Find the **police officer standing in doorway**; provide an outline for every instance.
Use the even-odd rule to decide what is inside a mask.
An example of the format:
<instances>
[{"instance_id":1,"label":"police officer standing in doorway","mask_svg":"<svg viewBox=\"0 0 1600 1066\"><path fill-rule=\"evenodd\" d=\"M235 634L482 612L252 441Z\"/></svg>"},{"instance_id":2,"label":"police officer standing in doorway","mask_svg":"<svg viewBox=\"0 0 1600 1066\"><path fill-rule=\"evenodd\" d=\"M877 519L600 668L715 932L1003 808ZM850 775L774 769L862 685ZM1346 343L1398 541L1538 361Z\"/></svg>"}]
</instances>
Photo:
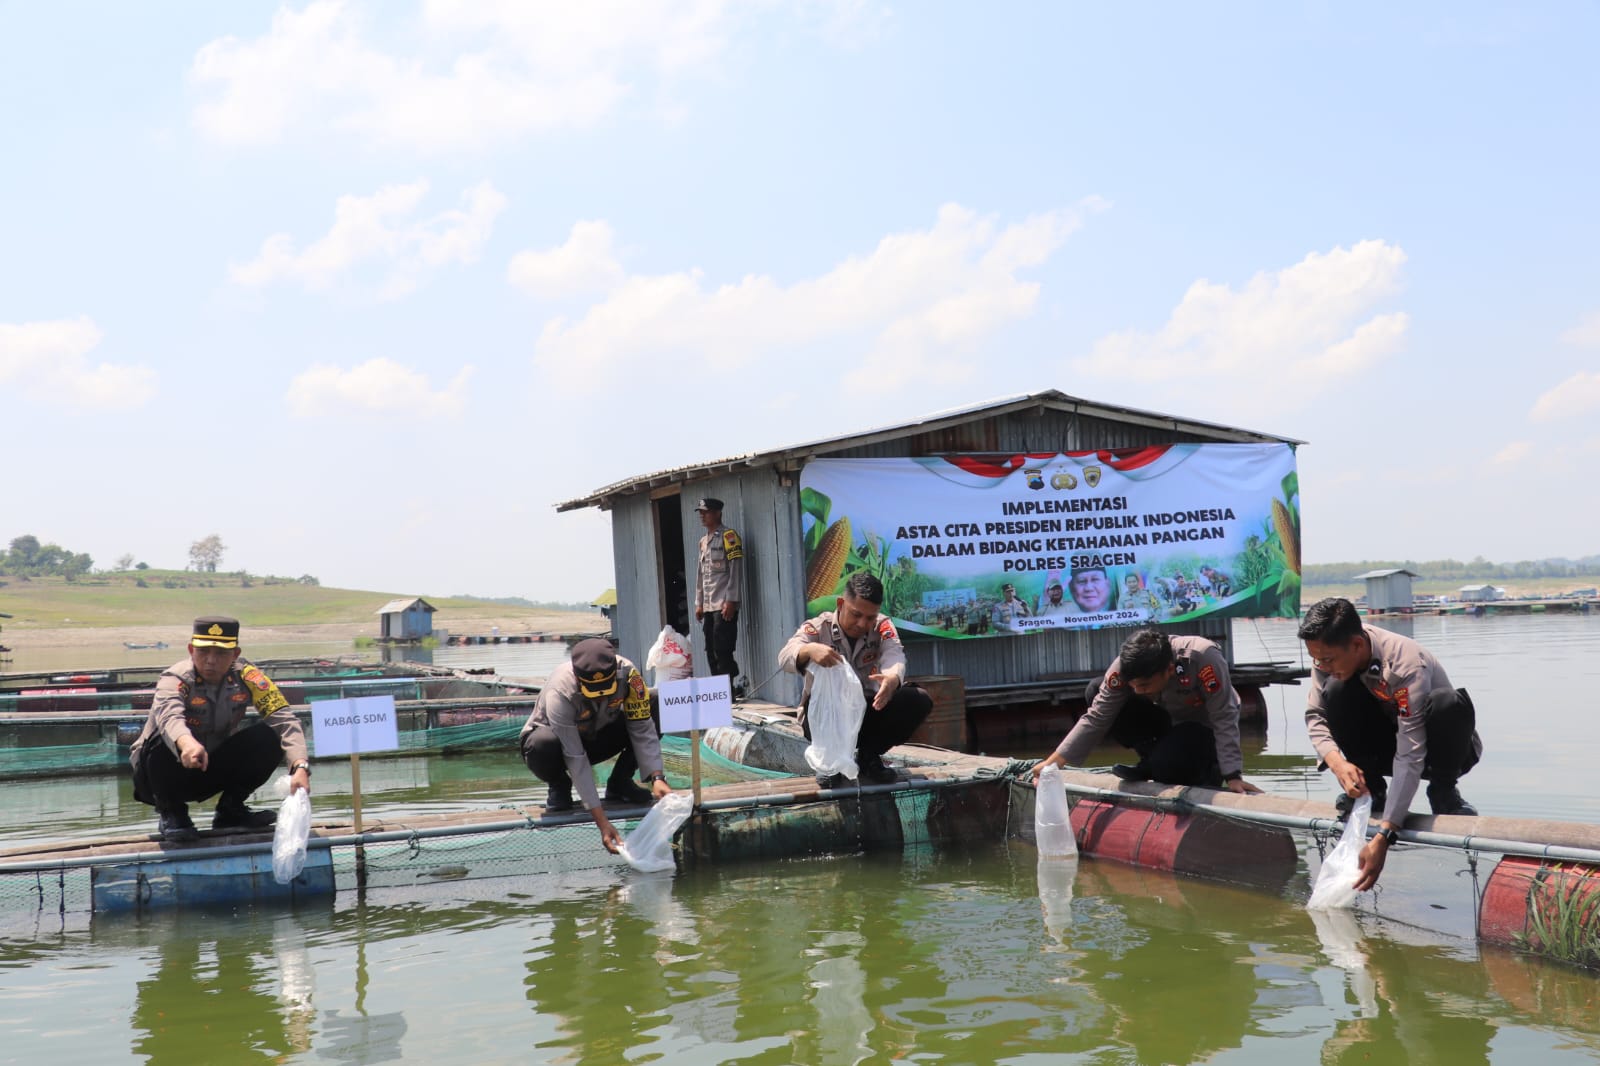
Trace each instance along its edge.
<instances>
[{"instance_id":1,"label":"police officer standing in doorway","mask_svg":"<svg viewBox=\"0 0 1600 1066\"><path fill-rule=\"evenodd\" d=\"M244 800L269 779L280 761L289 765L291 787L309 789L310 767L303 727L276 685L256 666L240 659L239 620L210 615L195 620L186 659L166 669L158 680L149 715L130 752L135 799L157 808L160 834L167 842L184 842L198 837L186 805L220 794L212 822L212 829L269 829L275 824L275 812L248 808ZM260 716L252 721L246 715L253 708Z\"/></svg>"},{"instance_id":2,"label":"police officer standing in doorway","mask_svg":"<svg viewBox=\"0 0 1600 1066\"><path fill-rule=\"evenodd\" d=\"M695 618L702 623L710 676L727 675L734 696L741 697L745 694L737 686L738 665L734 657L738 630L738 611L743 572L743 546L738 532L722 524L723 503L719 498L705 497L698 501L696 509L706 533L699 539L695 595Z\"/></svg>"}]
</instances>

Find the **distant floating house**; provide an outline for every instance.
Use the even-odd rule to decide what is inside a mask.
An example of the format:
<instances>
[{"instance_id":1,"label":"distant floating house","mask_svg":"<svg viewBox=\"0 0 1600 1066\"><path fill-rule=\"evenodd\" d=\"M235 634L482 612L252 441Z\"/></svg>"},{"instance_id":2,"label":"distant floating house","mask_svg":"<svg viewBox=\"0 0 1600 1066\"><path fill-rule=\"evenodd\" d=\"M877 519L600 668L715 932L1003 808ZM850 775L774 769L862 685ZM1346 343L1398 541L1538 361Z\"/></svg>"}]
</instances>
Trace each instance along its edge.
<instances>
[{"instance_id":1,"label":"distant floating house","mask_svg":"<svg viewBox=\"0 0 1600 1066\"><path fill-rule=\"evenodd\" d=\"M615 588L608 588L600 594L592 601L591 606L598 608L610 624L610 635L614 638L616 630L618 598Z\"/></svg>"},{"instance_id":2,"label":"distant floating house","mask_svg":"<svg viewBox=\"0 0 1600 1066\"><path fill-rule=\"evenodd\" d=\"M1414 605L1412 580L1421 576L1404 568L1393 568L1370 571L1356 576L1356 580L1365 582L1367 606L1371 611L1410 611Z\"/></svg>"},{"instance_id":3,"label":"distant floating house","mask_svg":"<svg viewBox=\"0 0 1600 1066\"><path fill-rule=\"evenodd\" d=\"M433 634L431 616L437 609L420 597L393 599L376 612L380 617L379 641L407 641L423 639Z\"/></svg>"},{"instance_id":4,"label":"distant floating house","mask_svg":"<svg viewBox=\"0 0 1600 1066\"><path fill-rule=\"evenodd\" d=\"M1459 588L1459 598L1465 602L1487 602L1499 600L1505 598L1505 592L1503 588L1490 585L1469 585Z\"/></svg>"}]
</instances>

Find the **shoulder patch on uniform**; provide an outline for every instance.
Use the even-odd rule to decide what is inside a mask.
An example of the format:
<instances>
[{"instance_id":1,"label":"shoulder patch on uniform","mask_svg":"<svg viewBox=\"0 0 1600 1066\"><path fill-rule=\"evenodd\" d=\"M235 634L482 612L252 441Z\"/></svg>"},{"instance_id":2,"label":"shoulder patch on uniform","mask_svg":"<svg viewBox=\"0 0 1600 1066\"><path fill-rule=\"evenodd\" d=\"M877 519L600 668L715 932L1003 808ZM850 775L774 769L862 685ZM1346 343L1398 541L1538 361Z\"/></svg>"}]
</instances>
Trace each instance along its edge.
<instances>
[{"instance_id":1,"label":"shoulder patch on uniform","mask_svg":"<svg viewBox=\"0 0 1600 1066\"><path fill-rule=\"evenodd\" d=\"M630 672L628 680L628 687L636 698L648 698L648 691L645 683L641 675L636 669Z\"/></svg>"},{"instance_id":2,"label":"shoulder patch on uniform","mask_svg":"<svg viewBox=\"0 0 1600 1066\"><path fill-rule=\"evenodd\" d=\"M1120 670L1113 669L1107 673L1105 680L1105 687L1114 690L1120 689L1123 683L1120 674Z\"/></svg>"},{"instance_id":3,"label":"shoulder patch on uniform","mask_svg":"<svg viewBox=\"0 0 1600 1066\"><path fill-rule=\"evenodd\" d=\"M814 638L819 636L819 630L812 622L808 621L802 624L801 630L807 637Z\"/></svg>"},{"instance_id":4,"label":"shoulder patch on uniform","mask_svg":"<svg viewBox=\"0 0 1600 1066\"><path fill-rule=\"evenodd\" d=\"M239 672L242 680L261 691L267 691L273 683L254 665L245 665Z\"/></svg>"},{"instance_id":5,"label":"shoulder patch on uniform","mask_svg":"<svg viewBox=\"0 0 1600 1066\"><path fill-rule=\"evenodd\" d=\"M623 715L628 721L639 721L651 718L648 690L640 673L635 670L630 673L627 686L627 694L623 707Z\"/></svg>"},{"instance_id":6,"label":"shoulder patch on uniform","mask_svg":"<svg viewBox=\"0 0 1600 1066\"><path fill-rule=\"evenodd\" d=\"M250 696L261 715L268 715L288 707L289 703L274 683L254 665L246 665L240 671L240 679L256 691Z\"/></svg>"},{"instance_id":7,"label":"shoulder patch on uniform","mask_svg":"<svg viewBox=\"0 0 1600 1066\"><path fill-rule=\"evenodd\" d=\"M733 559L742 558L742 545L738 533L732 529L725 529L722 536L724 550L726 558Z\"/></svg>"},{"instance_id":8,"label":"shoulder patch on uniform","mask_svg":"<svg viewBox=\"0 0 1600 1066\"><path fill-rule=\"evenodd\" d=\"M1409 697L1407 688L1403 687L1395 691L1394 699L1399 711L1402 716L1409 716Z\"/></svg>"},{"instance_id":9,"label":"shoulder patch on uniform","mask_svg":"<svg viewBox=\"0 0 1600 1066\"><path fill-rule=\"evenodd\" d=\"M880 617L878 625L878 631L880 638L887 639L898 639L898 635L892 621L886 617Z\"/></svg>"},{"instance_id":10,"label":"shoulder patch on uniform","mask_svg":"<svg viewBox=\"0 0 1600 1066\"><path fill-rule=\"evenodd\" d=\"M1215 667L1211 665L1204 665L1200 671L1199 675L1202 686L1207 693L1217 693L1222 686Z\"/></svg>"}]
</instances>

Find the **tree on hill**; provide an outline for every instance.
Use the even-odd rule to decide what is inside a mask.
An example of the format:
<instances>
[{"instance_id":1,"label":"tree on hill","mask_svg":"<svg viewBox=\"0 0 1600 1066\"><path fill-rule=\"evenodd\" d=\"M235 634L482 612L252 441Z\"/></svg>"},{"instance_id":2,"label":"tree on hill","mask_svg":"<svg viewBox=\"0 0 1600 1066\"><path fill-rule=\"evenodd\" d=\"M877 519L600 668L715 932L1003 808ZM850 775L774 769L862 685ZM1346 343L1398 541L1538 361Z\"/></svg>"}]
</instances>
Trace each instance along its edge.
<instances>
[{"instance_id":1,"label":"tree on hill","mask_svg":"<svg viewBox=\"0 0 1600 1066\"><path fill-rule=\"evenodd\" d=\"M195 571L216 572L226 549L219 535L213 534L191 544L189 551L190 565Z\"/></svg>"},{"instance_id":2,"label":"tree on hill","mask_svg":"<svg viewBox=\"0 0 1600 1066\"><path fill-rule=\"evenodd\" d=\"M93 559L85 553L73 553L53 543L41 543L35 535L29 534L11 539L9 550L0 554L0 572L24 577L41 576L64 576L69 580L73 580L92 569Z\"/></svg>"}]
</instances>

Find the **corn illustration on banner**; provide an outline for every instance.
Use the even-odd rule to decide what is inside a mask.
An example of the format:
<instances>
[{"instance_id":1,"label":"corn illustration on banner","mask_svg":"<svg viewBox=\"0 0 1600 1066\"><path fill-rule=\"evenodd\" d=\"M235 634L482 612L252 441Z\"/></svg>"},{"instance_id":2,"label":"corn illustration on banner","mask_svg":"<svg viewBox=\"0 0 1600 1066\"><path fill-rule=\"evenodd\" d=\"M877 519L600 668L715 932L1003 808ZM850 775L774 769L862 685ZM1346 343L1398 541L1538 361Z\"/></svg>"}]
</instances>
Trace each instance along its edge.
<instances>
[{"instance_id":1,"label":"corn illustration on banner","mask_svg":"<svg viewBox=\"0 0 1600 1066\"><path fill-rule=\"evenodd\" d=\"M831 609L852 574L865 570L885 584L884 611L903 631L950 639L1018 635L1045 630L1169 624L1203 617L1297 616L1300 590L1299 494L1294 451L1289 444L1166 444L1132 450L1019 455L947 455L934 458L814 459L801 474L808 613Z\"/></svg>"}]
</instances>

